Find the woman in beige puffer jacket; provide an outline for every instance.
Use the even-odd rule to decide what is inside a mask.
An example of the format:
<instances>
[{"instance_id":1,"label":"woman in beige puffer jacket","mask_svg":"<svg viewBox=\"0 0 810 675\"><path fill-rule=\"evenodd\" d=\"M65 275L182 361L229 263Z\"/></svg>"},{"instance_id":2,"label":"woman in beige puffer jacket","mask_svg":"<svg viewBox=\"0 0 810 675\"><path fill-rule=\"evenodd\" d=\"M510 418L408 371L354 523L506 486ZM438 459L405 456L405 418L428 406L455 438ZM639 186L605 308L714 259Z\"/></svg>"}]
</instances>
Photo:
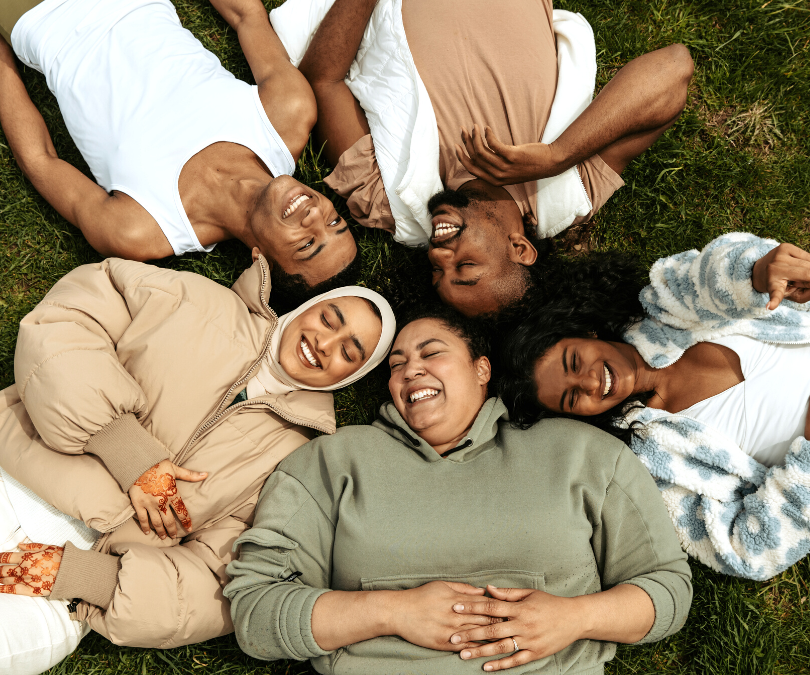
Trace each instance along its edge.
<instances>
[{"instance_id":1,"label":"woman in beige puffer jacket","mask_svg":"<svg viewBox=\"0 0 810 675\"><path fill-rule=\"evenodd\" d=\"M15 384L0 393L0 467L51 505L102 533L91 552L67 544L50 596L80 599L75 616L118 645L168 648L205 640L233 631L227 600L221 595L235 538L250 526L259 490L279 461L316 434L336 431L332 393L301 390L279 395L268 394L230 405L260 368L278 320L267 304L269 276L268 262L260 256L230 290L202 276L116 259L80 267L62 278L21 324L15 360ZM178 481L177 490L194 524L190 531L162 539L152 531L144 535L127 492L141 475L162 460L209 475L201 482ZM387 351L386 330L363 370Z\"/></svg>"}]
</instances>

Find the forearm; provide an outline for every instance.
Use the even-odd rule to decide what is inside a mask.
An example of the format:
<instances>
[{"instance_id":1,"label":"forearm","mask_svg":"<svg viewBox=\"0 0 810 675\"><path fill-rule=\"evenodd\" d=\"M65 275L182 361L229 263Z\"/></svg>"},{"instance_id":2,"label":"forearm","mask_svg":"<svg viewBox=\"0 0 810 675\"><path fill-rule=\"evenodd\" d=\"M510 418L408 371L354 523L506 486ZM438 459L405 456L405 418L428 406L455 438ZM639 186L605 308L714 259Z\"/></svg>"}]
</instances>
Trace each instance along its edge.
<instances>
[{"instance_id":1,"label":"forearm","mask_svg":"<svg viewBox=\"0 0 810 675\"><path fill-rule=\"evenodd\" d=\"M391 616L392 592L384 591L362 591L354 592L332 591L320 596L315 603L312 613L312 635L320 647L328 652L351 644L381 636L392 634L390 626Z\"/></svg>"},{"instance_id":2,"label":"forearm","mask_svg":"<svg viewBox=\"0 0 810 675\"><path fill-rule=\"evenodd\" d=\"M313 86L318 82L338 82L344 79L356 55L367 24L378 0L336 0L320 25L300 65L299 69Z\"/></svg>"},{"instance_id":3,"label":"forearm","mask_svg":"<svg viewBox=\"0 0 810 675\"><path fill-rule=\"evenodd\" d=\"M637 586L622 584L605 591L575 598L574 600L582 617L583 630L580 639L588 639L624 643L634 643L644 638L653 626L656 617L653 602L647 593Z\"/></svg>"},{"instance_id":4,"label":"forearm","mask_svg":"<svg viewBox=\"0 0 810 675\"><path fill-rule=\"evenodd\" d=\"M17 68L12 50L4 40L0 37L0 123L11 150L24 173L33 183L36 172L37 160L43 157L56 158L56 152L44 120L30 98Z\"/></svg>"},{"instance_id":5,"label":"forearm","mask_svg":"<svg viewBox=\"0 0 810 675\"><path fill-rule=\"evenodd\" d=\"M635 58L621 69L605 86L596 98L583 112L549 147L556 164L555 171L560 173L601 151L620 139L665 127L673 122L681 112L686 102L686 86L691 78L691 60L683 57L684 48L677 44Z\"/></svg>"}]
</instances>

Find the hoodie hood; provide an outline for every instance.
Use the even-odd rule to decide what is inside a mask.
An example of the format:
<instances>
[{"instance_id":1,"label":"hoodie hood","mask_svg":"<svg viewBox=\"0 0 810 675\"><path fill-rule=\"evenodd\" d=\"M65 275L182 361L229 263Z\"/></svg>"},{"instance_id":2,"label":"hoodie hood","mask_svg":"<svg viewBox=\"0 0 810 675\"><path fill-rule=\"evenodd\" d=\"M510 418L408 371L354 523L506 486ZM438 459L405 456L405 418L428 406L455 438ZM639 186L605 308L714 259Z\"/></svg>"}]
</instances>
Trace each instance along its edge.
<instances>
[{"instance_id":1,"label":"hoodie hood","mask_svg":"<svg viewBox=\"0 0 810 675\"><path fill-rule=\"evenodd\" d=\"M444 456L438 454L434 448L416 434L405 422L391 400L385 403L379 409L379 416L372 426L384 431L392 437L415 451L428 461L439 461L444 460L458 462L468 461L494 445L490 442L498 435L500 421L509 422L506 408L500 398L493 397L485 401L478 413L468 433L460 442L456 449L448 451Z\"/></svg>"}]
</instances>

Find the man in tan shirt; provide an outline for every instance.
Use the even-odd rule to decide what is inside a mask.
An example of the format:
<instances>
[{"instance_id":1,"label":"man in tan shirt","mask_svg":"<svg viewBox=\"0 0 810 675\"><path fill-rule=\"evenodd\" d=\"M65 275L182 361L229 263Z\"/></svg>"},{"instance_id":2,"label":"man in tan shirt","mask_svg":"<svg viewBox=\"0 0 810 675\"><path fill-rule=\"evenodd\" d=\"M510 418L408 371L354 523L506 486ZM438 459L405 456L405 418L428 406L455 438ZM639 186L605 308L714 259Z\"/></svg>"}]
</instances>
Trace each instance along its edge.
<instances>
[{"instance_id":1,"label":"man in tan shirt","mask_svg":"<svg viewBox=\"0 0 810 675\"><path fill-rule=\"evenodd\" d=\"M531 266L538 260L536 181L576 166L594 209L573 223L586 222L623 183L620 175L629 162L650 147L682 112L694 64L684 46L676 44L644 55L628 63L557 140L548 145L540 143L557 88L557 56L550 0L465 0L463 6L456 0L403 0L402 16L408 44L435 113L439 139L439 174L445 189L428 203L434 224L428 254L433 266L433 283L442 300L468 315L491 314L520 300L532 286ZM347 200L351 213L361 224L394 232L395 227L364 112L344 81L377 0L337 0L318 29L300 67L314 89L318 107L318 121L313 132L335 170L325 181Z\"/></svg>"}]
</instances>

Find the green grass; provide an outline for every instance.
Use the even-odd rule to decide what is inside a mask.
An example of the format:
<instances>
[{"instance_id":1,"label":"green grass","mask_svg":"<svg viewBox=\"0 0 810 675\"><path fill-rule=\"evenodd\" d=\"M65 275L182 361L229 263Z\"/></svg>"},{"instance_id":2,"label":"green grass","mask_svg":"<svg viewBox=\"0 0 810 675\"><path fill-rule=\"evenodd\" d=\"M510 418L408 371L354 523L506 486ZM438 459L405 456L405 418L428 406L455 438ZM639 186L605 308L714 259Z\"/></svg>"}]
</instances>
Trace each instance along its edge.
<instances>
[{"instance_id":1,"label":"green grass","mask_svg":"<svg viewBox=\"0 0 810 675\"><path fill-rule=\"evenodd\" d=\"M688 45L697 64L688 104L680 120L651 151L630 166L623 177L627 184L588 225L559 236L558 250L574 255L589 248L630 250L649 264L659 256L702 245L723 232L740 229L810 247L810 58L810 5L806 0L644 1L628 0L562 0L556 6L581 12L596 30L600 86L629 59L677 40ZM810 564L805 560L770 582L756 583L728 578L693 564L695 597L687 626L671 639L647 647L621 647L608 673L810 673ZM100 259L76 230L57 215L22 176L0 134L0 374L0 386L13 383L13 357L18 323L57 279L78 265ZM288 662L268 664L244 656L231 636L171 651L117 648L93 633L52 673L310 673L308 665ZM422 255L393 245L387 234L355 228L363 257L366 285L384 292L405 287L416 294L425 284L415 281L423 267ZM203 0L175 0L184 24L238 76L250 81L250 74L233 33ZM239 243L225 243L212 253L162 261L165 266L201 273L228 285L249 262L247 250ZM379 372L336 396L339 423L367 423L386 394L384 373ZM41 75L28 71L24 75L30 94L45 116L61 157L84 167ZM299 178L321 190L327 170L309 151L299 164ZM342 202L335 200L343 215L348 215Z\"/></svg>"}]
</instances>

